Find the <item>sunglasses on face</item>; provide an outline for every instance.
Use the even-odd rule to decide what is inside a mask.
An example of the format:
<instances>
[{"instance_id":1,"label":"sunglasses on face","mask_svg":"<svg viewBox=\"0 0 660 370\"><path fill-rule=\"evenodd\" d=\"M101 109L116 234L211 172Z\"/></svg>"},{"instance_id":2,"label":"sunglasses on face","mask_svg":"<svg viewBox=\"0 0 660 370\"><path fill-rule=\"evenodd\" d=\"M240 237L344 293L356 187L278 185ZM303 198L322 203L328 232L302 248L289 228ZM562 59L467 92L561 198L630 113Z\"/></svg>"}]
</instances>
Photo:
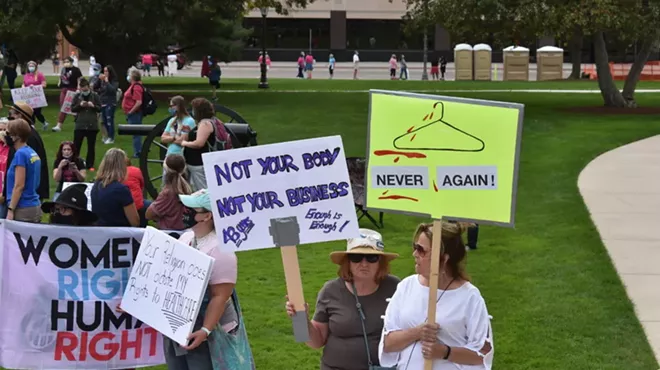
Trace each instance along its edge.
<instances>
[{"instance_id":1,"label":"sunglasses on face","mask_svg":"<svg viewBox=\"0 0 660 370\"><path fill-rule=\"evenodd\" d=\"M414 243L412 245L413 251L416 251L419 255L421 257L425 256L427 252L420 244Z\"/></svg>"},{"instance_id":2,"label":"sunglasses on face","mask_svg":"<svg viewBox=\"0 0 660 370\"><path fill-rule=\"evenodd\" d=\"M348 254L348 258L350 262L357 263L358 263L362 262L364 258L369 263L375 263L379 261L380 257L379 255L369 254Z\"/></svg>"}]
</instances>

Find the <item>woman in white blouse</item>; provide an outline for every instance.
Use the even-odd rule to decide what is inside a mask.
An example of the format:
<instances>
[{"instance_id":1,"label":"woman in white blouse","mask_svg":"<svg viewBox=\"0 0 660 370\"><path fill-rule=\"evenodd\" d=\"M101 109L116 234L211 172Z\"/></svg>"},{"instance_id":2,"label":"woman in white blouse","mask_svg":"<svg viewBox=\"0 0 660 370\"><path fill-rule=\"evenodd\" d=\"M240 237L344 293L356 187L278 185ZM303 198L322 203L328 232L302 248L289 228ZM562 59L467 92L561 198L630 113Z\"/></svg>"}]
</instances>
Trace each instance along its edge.
<instances>
[{"instance_id":1,"label":"woman in white blouse","mask_svg":"<svg viewBox=\"0 0 660 370\"><path fill-rule=\"evenodd\" d=\"M428 302L432 231L432 224L421 224L416 230L413 241L413 252L416 274L408 277L401 281L386 310L384 327L379 352L381 366L395 367L399 370L409 370L424 369L424 359L433 359L433 370L491 370L494 350L490 319L485 302L478 289L470 283L465 268L466 249L462 239L462 233L467 228L462 224L442 223L442 241L438 283L436 318L434 323L426 323Z\"/></svg>"}]
</instances>

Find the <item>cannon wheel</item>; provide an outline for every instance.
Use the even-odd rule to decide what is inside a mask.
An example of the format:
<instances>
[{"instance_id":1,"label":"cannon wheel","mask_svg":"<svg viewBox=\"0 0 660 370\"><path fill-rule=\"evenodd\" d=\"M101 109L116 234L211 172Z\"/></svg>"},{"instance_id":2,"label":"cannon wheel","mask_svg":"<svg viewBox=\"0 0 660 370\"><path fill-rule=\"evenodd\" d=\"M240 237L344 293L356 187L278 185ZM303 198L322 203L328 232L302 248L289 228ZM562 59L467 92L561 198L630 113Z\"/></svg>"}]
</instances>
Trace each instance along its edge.
<instances>
[{"instance_id":1,"label":"cannon wheel","mask_svg":"<svg viewBox=\"0 0 660 370\"><path fill-rule=\"evenodd\" d=\"M145 188L152 199L156 199L160 191L163 176L162 171L165 155L168 147L160 142L160 138L167 124L171 117L167 117L155 126L155 127L145 138L143 144L143 148L139 158L140 168L145 181ZM216 104L214 107L218 118L225 123L247 123L245 119L233 110L224 106ZM228 133L232 138L232 142L236 148L238 141L235 134L228 129Z\"/></svg>"}]
</instances>

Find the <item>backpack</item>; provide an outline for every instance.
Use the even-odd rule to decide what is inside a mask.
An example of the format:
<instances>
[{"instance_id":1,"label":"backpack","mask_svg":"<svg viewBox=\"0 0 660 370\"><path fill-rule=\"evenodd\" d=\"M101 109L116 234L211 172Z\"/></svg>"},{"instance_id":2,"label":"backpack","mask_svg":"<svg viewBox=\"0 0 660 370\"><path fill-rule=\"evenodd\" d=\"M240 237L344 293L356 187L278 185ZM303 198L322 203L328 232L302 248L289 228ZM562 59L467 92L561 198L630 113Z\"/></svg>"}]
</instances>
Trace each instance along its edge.
<instances>
[{"instance_id":1,"label":"backpack","mask_svg":"<svg viewBox=\"0 0 660 370\"><path fill-rule=\"evenodd\" d=\"M213 128L216 138L214 146L207 142L207 144L209 147L209 152L219 151L232 149L233 145L230 134L228 133L226 128L223 122L216 117L213 117Z\"/></svg>"},{"instance_id":2,"label":"backpack","mask_svg":"<svg viewBox=\"0 0 660 370\"><path fill-rule=\"evenodd\" d=\"M155 100L150 89L143 85L142 102L141 109L143 116L151 115L155 113L157 108L157 105Z\"/></svg>"}]
</instances>

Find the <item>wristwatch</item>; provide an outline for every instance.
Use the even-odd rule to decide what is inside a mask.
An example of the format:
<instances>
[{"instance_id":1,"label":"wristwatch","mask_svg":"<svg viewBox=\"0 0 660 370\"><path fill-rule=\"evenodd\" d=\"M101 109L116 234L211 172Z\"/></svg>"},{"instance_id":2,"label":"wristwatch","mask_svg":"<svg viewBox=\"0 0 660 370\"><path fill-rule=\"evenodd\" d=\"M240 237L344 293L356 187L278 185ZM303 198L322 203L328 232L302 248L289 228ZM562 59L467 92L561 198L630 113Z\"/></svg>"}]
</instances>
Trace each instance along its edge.
<instances>
[{"instance_id":1,"label":"wristwatch","mask_svg":"<svg viewBox=\"0 0 660 370\"><path fill-rule=\"evenodd\" d=\"M210 330L204 327L200 327L202 328L200 330L204 331L206 333L207 337L210 336L211 332Z\"/></svg>"}]
</instances>

